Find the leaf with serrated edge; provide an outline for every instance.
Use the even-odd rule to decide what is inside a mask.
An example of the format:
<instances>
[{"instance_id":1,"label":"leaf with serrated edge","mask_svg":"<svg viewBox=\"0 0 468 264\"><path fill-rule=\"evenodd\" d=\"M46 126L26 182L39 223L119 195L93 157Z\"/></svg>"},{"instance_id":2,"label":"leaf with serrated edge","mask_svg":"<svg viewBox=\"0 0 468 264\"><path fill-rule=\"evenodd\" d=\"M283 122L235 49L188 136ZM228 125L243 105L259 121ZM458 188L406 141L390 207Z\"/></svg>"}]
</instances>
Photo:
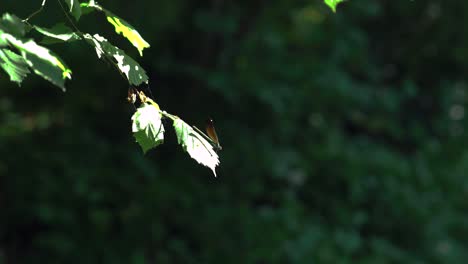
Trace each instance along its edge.
<instances>
[{"instance_id":1,"label":"leaf with serrated edge","mask_svg":"<svg viewBox=\"0 0 468 264\"><path fill-rule=\"evenodd\" d=\"M4 69L10 77L10 80L16 82L20 85L22 81L30 72L28 68L28 64L26 62L23 57L7 49L0 49L0 67Z\"/></svg>"},{"instance_id":2,"label":"leaf with serrated edge","mask_svg":"<svg viewBox=\"0 0 468 264\"><path fill-rule=\"evenodd\" d=\"M111 44L103 37L97 34L93 35L85 34L84 37L90 43L94 45L98 57L100 58L104 55L111 57L115 60L119 69L127 78L130 84L138 86L143 83L148 81L148 77L144 69L134 60L130 56L126 55L124 51L116 47Z\"/></svg>"},{"instance_id":3,"label":"leaf with serrated edge","mask_svg":"<svg viewBox=\"0 0 468 264\"><path fill-rule=\"evenodd\" d=\"M161 114L155 106L150 104L144 104L143 106L139 107L135 113L132 117L132 131L136 140L141 147L144 153L153 148L163 143L164 139L164 127L161 121Z\"/></svg>"},{"instance_id":4,"label":"leaf with serrated edge","mask_svg":"<svg viewBox=\"0 0 468 264\"><path fill-rule=\"evenodd\" d=\"M80 4L88 13L92 9L97 10L102 12L106 15L107 21L113 25L117 34L121 34L135 47L136 47L141 57L142 55L143 49L150 47L150 44L144 40L135 28L123 19L117 16L110 11L97 4L95 1L90 1L87 3Z\"/></svg>"},{"instance_id":5,"label":"leaf with serrated edge","mask_svg":"<svg viewBox=\"0 0 468 264\"><path fill-rule=\"evenodd\" d=\"M65 78L71 79L71 70L56 56L48 49L37 44L32 40L22 41L9 34L0 34L0 42L5 41L20 51L22 56L34 72L45 79L65 90L64 84Z\"/></svg>"},{"instance_id":6,"label":"leaf with serrated edge","mask_svg":"<svg viewBox=\"0 0 468 264\"><path fill-rule=\"evenodd\" d=\"M199 163L210 168L213 172L216 178L216 173L215 169L218 164L219 166L219 158L216 152L211 144L201 135L197 132L190 126L181 119L178 118L174 120L173 124L178 140L178 142L189 155Z\"/></svg>"}]
</instances>

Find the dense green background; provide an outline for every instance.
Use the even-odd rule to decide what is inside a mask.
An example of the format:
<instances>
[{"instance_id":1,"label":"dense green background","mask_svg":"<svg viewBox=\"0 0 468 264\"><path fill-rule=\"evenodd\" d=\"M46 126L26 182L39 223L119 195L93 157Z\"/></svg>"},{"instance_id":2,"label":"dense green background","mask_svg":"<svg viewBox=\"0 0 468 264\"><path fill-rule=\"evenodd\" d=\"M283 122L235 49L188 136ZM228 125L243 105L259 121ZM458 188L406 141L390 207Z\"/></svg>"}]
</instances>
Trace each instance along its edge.
<instances>
[{"instance_id":1,"label":"dense green background","mask_svg":"<svg viewBox=\"0 0 468 264\"><path fill-rule=\"evenodd\" d=\"M464 263L468 257L468 155L464 107L467 102L468 38L468 2L440 0L429 1L351 0L339 6L337 15L320 1L262 0L228 1L159 0L155 1L106 1L101 4L129 21L152 46L144 52L143 58L98 15L85 15L79 25L84 32L100 32L139 61L147 69L154 97L163 109L182 117L191 124L202 125L208 115L215 119L223 148L217 179L180 150L172 130L168 129L166 143L144 156L131 135L130 118L134 110L125 100L128 85L113 68L98 60L91 47L79 42L51 47L69 64L74 74L66 94L38 77L28 78L20 88L0 74L0 263L197 263L201 264L276 263ZM36 9L41 1L2 0L0 12L12 12L23 18ZM49 0L46 10L31 22L48 27L64 19L55 2Z\"/></svg>"}]
</instances>

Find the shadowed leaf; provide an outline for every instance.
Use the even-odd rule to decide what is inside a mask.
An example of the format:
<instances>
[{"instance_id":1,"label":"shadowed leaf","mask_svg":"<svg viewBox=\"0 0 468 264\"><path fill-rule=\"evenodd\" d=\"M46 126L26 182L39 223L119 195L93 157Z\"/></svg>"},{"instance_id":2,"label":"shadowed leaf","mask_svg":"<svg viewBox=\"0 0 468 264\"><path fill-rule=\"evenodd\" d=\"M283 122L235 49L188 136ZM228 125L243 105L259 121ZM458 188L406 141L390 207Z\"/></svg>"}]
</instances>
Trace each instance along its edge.
<instances>
[{"instance_id":1,"label":"shadowed leaf","mask_svg":"<svg viewBox=\"0 0 468 264\"><path fill-rule=\"evenodd\" d=\"M64 42L69 42L79 40L82 38L72 30L72 29L63 24L64 23L59 23L50 29L36 26L34 27L37 31L45 36L41 43L48 44Z\"/></svg>"},{"instance_id":2,"label":"shadowed leaf","mask_svg":"<svg viewBox=\"0 0 468 264\"><path fill-rule=\"evenodd\" d=\"M80 2L77 0L64 0L68 6L69 7L69 11L74 17L77 21L80 19L82 13L81 11Z\"/></svg>"},{"instance_id":3,"label":"shadowed leaf","mask_svg":"<svg viewBox=\"0 0 468 264\"><path fill-rule=\"evenodd\" d=\"M1 30L16 37L21 37L25 35L26 31L26 27L25 23L23 23L21 19L14 15L8 14L10 13L4 13L0 19L0 30Z\"/></svg>"}]
</instances>

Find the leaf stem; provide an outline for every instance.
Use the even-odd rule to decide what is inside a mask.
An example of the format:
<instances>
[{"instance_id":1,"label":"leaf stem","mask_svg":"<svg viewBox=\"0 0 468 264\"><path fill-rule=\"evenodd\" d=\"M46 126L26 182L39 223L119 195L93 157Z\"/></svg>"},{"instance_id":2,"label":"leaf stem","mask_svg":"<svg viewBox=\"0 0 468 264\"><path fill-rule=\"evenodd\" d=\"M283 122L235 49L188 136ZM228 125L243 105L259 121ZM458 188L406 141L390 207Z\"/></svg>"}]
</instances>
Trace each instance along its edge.
<instances>
[{"instance_id":1,"label":"leaf stem","mask_svg":"<svg viewBox=\"0 0 468 264\"><path fill-rule=\"evenodd\" d=\"M148 103L152 105L157 109L160 114L172 120L173 121L177 121L175 120L180 119L178 116L170 114L169 113L165 111L160 109L159 105L153 100L145 95L143 91L141 91L137 93L141 103L146 104L144 103Z\"/></svg>"},{"instance_id":2,"label":"leaf stem","mask_svg":"<svg viewBox=\"0 0 468 264\"><path fill-rule=\"evenodd\" d=\"M27 23L29 19L30 19L34 16L42 11L44 6L46 2L46 0L43 0L43 1L40 8L39 9L35 11L31 14L25 19L22 19L24 20L22 21Z\"/></svg>"},{"instance_id":3,"label":"leaf stem","mask_svg":"<svg viewBox=\"0 0 468 264\"><path fill-rule=\"evenodd\" d=\"M57 1L59 4L63 12L68 20L72 26L79 34L83 35L83 31L82 33L76 25L75 25L73 21L68 14L68 13L63 6L60 0L57 0Z\"/></svg>"},{"instance_id":4,"label":"leaf stem","mask_svg":"<svg viewBox=\"0 0 468 264\"><path fill-rule=\"evenodd\" d=\"M84 34L75 24L71 18L68 13L65 9L60 1L61 0L57 0L62 10L69 22L79 35L83 38ZM103 56L103 58L115 68L119 73L123 79L126 79L124 75L120 70L118 66L112 59L112 58L101 49ZM91 47L98 47L93 45L87 42ZM93 38L94 38L94 36L90 36Z\"/></svg>"},{"instance_id":5,"label":"leaf stem","mask_svg":"<svg viewBox=\"0 0 468 264\"><path fill-rule=\"evenodd\" d=\"M162 110L158 111L164 116L172 120L173 121L177 120L175 119L180 119L179 117L168 113L165 111L160 111Z\"/></svg>"}]
</instances>

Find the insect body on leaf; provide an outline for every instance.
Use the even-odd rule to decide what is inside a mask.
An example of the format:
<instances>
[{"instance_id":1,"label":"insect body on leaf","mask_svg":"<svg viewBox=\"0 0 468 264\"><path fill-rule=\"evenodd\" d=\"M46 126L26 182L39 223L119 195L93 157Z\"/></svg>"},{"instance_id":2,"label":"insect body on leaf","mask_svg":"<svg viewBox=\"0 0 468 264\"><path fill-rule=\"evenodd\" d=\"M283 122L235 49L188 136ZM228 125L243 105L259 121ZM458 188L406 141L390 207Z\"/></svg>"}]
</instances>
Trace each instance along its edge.
<instances>
[{"instance_id":1,"label":"insect body on leaf","mask_svg":"<svg viewBox=\"0 0 468 264\"><path fill-rule=\"evenodd\" d=\"M194 127L195 130L209 141L215 151L223 150L219 142L219 140L216 131L214 127L214 123L212 119L211 118L207 120L206 129L206 134L196 127Z\"/></svg>"}]
</instances>

